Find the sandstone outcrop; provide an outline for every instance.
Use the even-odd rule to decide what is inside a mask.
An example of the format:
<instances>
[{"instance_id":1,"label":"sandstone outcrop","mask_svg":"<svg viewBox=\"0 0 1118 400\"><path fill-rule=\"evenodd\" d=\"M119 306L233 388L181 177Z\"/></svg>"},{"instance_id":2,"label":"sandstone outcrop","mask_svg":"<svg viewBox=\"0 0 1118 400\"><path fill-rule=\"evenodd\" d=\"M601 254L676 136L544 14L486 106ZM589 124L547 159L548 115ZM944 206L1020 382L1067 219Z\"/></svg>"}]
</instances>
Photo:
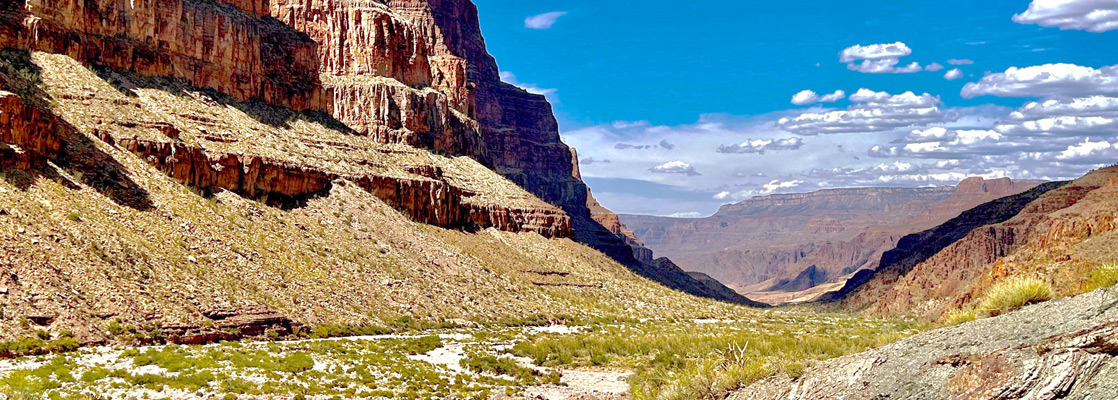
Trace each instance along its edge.
<instances>
[{"instance_id":1,"label":"sandstone outcrop","mask_svg":"<svg viewBox=\"0 0 1118 400\"><path fill-rule=\"evenodd\" d=\"M150 75L183 79L196 86L217 90L240 100L257 99L295 109L325 109L318 77L318 60L315 41L268 18L263 18L266 2L262 0L205 1L189 0L128 2L123 0L21 0L14 3L14 11L3 15L5 29L0 37L0 45L68 55L87 64Z\"/></svg>"},{"instance_id":2,"label":"sandstone outcrop","mask_svg":"<svg viewBox=\"0 0 1118 400\"><path fill-rule=\"evenodd\" d=\"M767 378L729 395L730 400L740 400L915 399L965 399L988 400L1032 399L1036 400L1118 398L1118 328L1115 324L1118 312L1114 305L1118 298L1113 290L1100 290L1076 298L1060 300L1027 307L1021 311L920 334L874 350L822 362L796 378L781 375Z\"/></svg>"},{"instance_id":3,"label":"sandstone outcrop","mask_svg":"<svg viewBox=\"0 0 1118 400\"><path fill-rule=\"evenodd\" d=\"M34 169L43 167L49 159L57 157L62 144L58 134L57 122L48 114L33 106L26 104L17 94L0 91L0 168Z\"/></svg>"}]
</instances>

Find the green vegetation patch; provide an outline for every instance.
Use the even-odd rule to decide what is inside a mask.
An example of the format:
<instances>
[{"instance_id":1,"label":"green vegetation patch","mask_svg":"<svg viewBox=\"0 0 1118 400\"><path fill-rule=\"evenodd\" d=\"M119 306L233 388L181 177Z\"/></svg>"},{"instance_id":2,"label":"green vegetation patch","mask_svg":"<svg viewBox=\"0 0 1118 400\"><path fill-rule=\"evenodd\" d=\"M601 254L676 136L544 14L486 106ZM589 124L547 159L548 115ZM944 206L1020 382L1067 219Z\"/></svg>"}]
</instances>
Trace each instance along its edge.
<instances>
[{"instance_id":1,"label":"green vegetation patch","mask_svg":"<svg viewBox=\"0 0 1118 400\"><path fill-rule=\"evenodd\" d=\"M1011 277L990 287L976 306L977 310L992 316L996 316L1016 310L1028 305L1047 301L1053 299L1053 290L1050 284L1038 278L1026 277Z\"/></svg>"}]
</instances>

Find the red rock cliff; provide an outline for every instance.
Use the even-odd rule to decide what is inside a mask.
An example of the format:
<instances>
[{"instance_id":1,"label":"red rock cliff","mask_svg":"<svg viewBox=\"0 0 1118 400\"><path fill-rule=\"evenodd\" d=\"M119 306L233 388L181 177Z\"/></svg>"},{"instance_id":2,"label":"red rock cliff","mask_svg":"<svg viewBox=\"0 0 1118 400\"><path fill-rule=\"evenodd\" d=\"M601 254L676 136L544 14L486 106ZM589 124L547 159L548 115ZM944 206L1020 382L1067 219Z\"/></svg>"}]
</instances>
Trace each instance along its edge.
<instances>
[{"instance_id":1,"label":"red rock cliff","mask_svg":"<svg viewBox=\"0 0 1118 400\"><path fill-rule=\"evenodd\" d=\"M640 273L652 256L633 249L620 229L608 229L599 222L614 219L608 211L591 212L589 191L576 172L570 149L561 142L557 122L546 99L501 81L496 61L488 54L479 28L477 7L467 0L196 0L16 0L13 7L0 13L0 45L68 55L86 64L147 75L182 79L193 85L222 92L239 101L257 101L298 110L322 111L331 115L357 133L387 143L404 143L448 154L470 156L568 214L577 239L600 250ZM522 225L539 232L569 232L561 217L521 217L486 208L477 222L492 225ZM247 192L275 187L277 194L321 186L323 177L298 175L299 185L269 178L230 188ZM666 284L696 293L707 287L675 268ZM406 207L413 216L441 215L437 212L422 212ZM183 164L160 166L176 172ZM435 216L440 224L457 218ZM175 173L203 176L205 171Z\"/></svg>"}]
</instances>

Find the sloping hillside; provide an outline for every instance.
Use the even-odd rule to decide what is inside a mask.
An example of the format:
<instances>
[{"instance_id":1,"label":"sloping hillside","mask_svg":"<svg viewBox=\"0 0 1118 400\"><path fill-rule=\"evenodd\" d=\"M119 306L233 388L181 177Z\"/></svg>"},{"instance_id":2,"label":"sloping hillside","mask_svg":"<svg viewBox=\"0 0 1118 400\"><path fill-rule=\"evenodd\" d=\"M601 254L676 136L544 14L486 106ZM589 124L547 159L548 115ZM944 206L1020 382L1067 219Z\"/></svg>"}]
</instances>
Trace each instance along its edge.
<instances>
[{"instance_id":1,"label":"sloping hillside","mask_svg":"<svg viewBox=\"0 0 1118 400\"><path fill-rule=\"evenodd\" d=\"M737 400L922 399L926 400L951 399L1029 399L1044 400L1067 399L1109 399L1118 397L1118 329L1114 321L1118 317L1117 298L1112 288L1077 297L1031 306L1021 311L920 334L880 348L823 362L793 377L781 374L768 378L735 392L728 399Z\"/></svg>"},{"instance_id":2,"label":"sloping hillside","mask_svg":"<svg viewBox=\"0 0 1118 400\"><path fill-rule=\"evenodd\" d=\"M0 76L0 274L0 338L24 337L39 329L73 332L82 342L112 339L123 325L173 341L195 342L275 331L287 334L302 325L385 326L404 317L426 324L512 320L541 315L644 315L726 309L724 305L694 298L638 276L634 271L696 294L747 303L715 282L698 282L671 264L637 262L625 240L590 218L588 191L572 170L572 154L558 139L546 100L497 81L488 81L483 70L496 69L477 32L476 11L468 1L337 2L333 11L294 3L258 1L217 2L185 0L155 4L32 0L0 12ZM386 29L345 29L364 20ZM573 239L613 252L619 263ZM567 170L547 162L561 159Z\"/></svg>"},{"instance_id":3,"label":"sloping hillside","mask_svg":"<svg viewBox=\"0 0 1118 400\"><path fill-rule=\"evenodd\" d=\"M811 193L757 197L737 204L723 206L718 213L708 218L692 220L627 215L622 218L649 247L679 263L684 269L702 272L729 285L753 299L773 304L807 301L844 283L854 272L876 269L882 254L893 247L903 235L934 227L970 208L999 197L1015 194L1035 186L1039 182L996 179L968 178L955 187L906 189L902 188L866 188L827 190Z\"/></svg>"},{"instance_id":4,"label":"sloping hillside","mask_svg":"<svg viewBox=\"0 0 1118 400\"><path fill-rule=\"evenodd\" d=\"M300 324L385 325L404 315L431 323L454 318L493 321L541 314L598 315L637 314L716 306L644 280L598 252L566 239L549 239L539 235L562 236L565 215L470 159L442 157L403 145L386 145L342 132L310 116L261 105L247 104L189 89L175 82L106 71L107 80L67 56L34 53L29 57L55 114L42 113L62 139L60 153L40 169L6 169L0 187L0 290L5 338L30 335L33 329L72 330L81 340L96 341L110 336L110 324L158 329L173 340L194 341L234 328L247 334L267 327L287 329ZM462 199L459 207L477 210L534 210L526 225L510 228L516 217L493 218L493 227L470 233L416 222L439 223L443 210L429 207L427 193L455 193L477 193ZM406 192L370 186L372 182L391 182L390 189L404 189L409 181L439 183L441 190ZM273 126L255 116L279 114L286 118ZM195 187L181 183L217 178L214 184ZM438 171L436 178L419 174L424 171ZM229 168L224 159L241 162ZM175 137L159 136L174 129ZM206 146L196 154L191 146Z\"/></svg>"},{"instance_id":5,"label":"sloping hillside","mask_svg":"<svg viewBox=\"0 0 1118 400\"><path fill-rule=\"evenodd\" d=\"M990 203L970 211L940 227L902 240L902 244L883 259L880 273L853 282L844 292L849 293L844 303L847 308L866 308L877 313L915 312L935 316L944 311L970 304L993 284L1007 277L1020 275L1040 277L1052 284L1059 294L1073 294L1082 287L1089 271L1103 263L1118 259L1118 221L1118 168L1112 167L1092 172L1070 183L1047 184L1027 193Z\"/></svg>"},{"instance_id":6,"label":"sloping hillside","mask_svg":"<svg viewBox=\"0 0 1118 400\"><path fill-rule=\"evenodd\" d=\"M357 167L321 151L317 172L294 174L300 182L275 185L268 170L290 175L300 161L285 160L287 148L261 143L252 160L235 161L228 155L215 165L201 160L203 148L223 152L255 142L236 138L240 131L205 130L211 115L190 120L164 121L141 115L117 117L118 125L93 132L96 136L112 135L129 117L149 119L125 122L125 130L156 132L119 143L129 149L164 158L158 167L196 187L219 186L255 198L262 195L285 202L326 189L329 180L349 173L364 174L375 169L380 176L356 181L419 221L445 226L480 225L514 230L543 228L545 236L572 237L603 252L635 271L650 277L644 264L623 237L601 225L613 213L589 211L593 200L577 173L572 150L560 141L557 124L546 99L501 81L494 59L486 52L475 6L468 0L339 1L320 4L297 1L238 0L218 1L176 0L159 4L135 4L118 1L22 0L0 12L0 46L67 55L106 74L100 78L128 91L131 85L150 85L142 79L118 80L120 73L176 79L175 90L210 92L205 106L236 104L264 124L282 127L296 109L344 134L380 144L404 144L451 156L468 156L544 201L526 209L523 202L479 204L489 188L468 188L443 178L440 170L414 162L390 172L375 155ZM706 296L730 292L695 281L680 269L662 281L671 287ZM179 133L204 139L210 146L161 142L160 137L175 139ZM257 162L266 172L259 176L238 176L230 171L256 168L241 161ZM368 149L346 145L351 157ZM748 302L736 294L722 300ZM188 154L169 163L168 154ZM206 164L222 166L219 172Z\"/></svg>"}]
</instances>

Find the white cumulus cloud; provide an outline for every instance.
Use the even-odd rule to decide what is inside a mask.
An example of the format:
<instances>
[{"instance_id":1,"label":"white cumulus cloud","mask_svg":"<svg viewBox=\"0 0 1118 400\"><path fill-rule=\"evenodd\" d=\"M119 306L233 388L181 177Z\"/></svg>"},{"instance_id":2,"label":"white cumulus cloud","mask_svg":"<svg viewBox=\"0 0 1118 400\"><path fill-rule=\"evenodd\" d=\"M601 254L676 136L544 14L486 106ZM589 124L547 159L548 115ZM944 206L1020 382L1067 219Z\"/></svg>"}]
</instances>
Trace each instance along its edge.
<instances>
[{"instance_id":1,"label":"white cumulus cloud","mask_svg":"<svg viewBox=\"0 0 1118 400\"><path fill-rule=\"evenodd\" d=\"M668 174L681 174L689 176L696 176L700 175L691 164L683 161L670 161L663 164L650 168L649 172Z\"/></svg>"},{"instance_id":2,"label":"white cumulus cloud","mask_svg":"<svg viewBox=\"0 0 1118 400\"><path fill-rule=\"evenodd\" d=\"M939 109L940 99L927 93L920 95L911 92L895 95L885 92L877 92L862 88L848 98L856 104L846 109L824 112L807 112L795 117L783 118L777 121L777 126L789 132L801 135L812 135L836 133L879 132L914 126L918 126L947 121L951 118Z\"/></svg>"},{"instance_id":3,"label":"white cumulus cloud","mask_svg":"<svg viewBox=\"0 0 1118 400\"><path fill-rule=\"evenodd\" d=\"M901 58L912 54L912 50L903 41L889 44L883 44L857 45L846 48L840 54L840 62L846 63L850 70L866 73L914 73L924 70L918 63L914 62L902 67L898 67Z\"/></svg>"},{"instance_id":4,"label":"white cumulus cloud","mask_svg":"<svg viewBox=\"0 0 1118 400\"><path fill-rule=\"evenodd\" d=\"M945 73L944 78L947 80L956 80L962 77L963 73L961 69L955 68L956 69L952 69Z\"/></svg>"},{"instance_id":5,"label":"white cumulus cloud","mask_svg":"<svg viewBox=\"0 0 1118 400\"><path fill-rule=\"evenodd\" d=\"M971 65L975 63L971 60L967 59L949 59L947 64L954 65Z\"/></svg>"},{"instance_id":6,"label":"white cumulus cloud","mask_svg":"<svg viewBox=\"0 0 1118 400\"><path fill-rule=\"evenodd\" d=\"M1028 103L1008 115L996 128L1000 131L1015 135L1038 136L1054 135L1073 136L1102 136L1118 137L1118 98L1103 96L1093 96L1081 98L1058 98Z\"/></svg>"},{"instance_id":7,"label":"white cumulus cloud","mask_svg":"<svg viewBox=\"0 0 1118 400\"><path fill-rule=\"evenodd\" d=\"M1076 97L1106 94L1118 94L1118 65L1097 68L1061 63L1059 64L1047 64L1022 68L1012 67L1001 73L989 74L977 82L967 83L961 93L964 98L972 98L984 95L991 95L1005 97Z\"/></svg>"},{"instance_id":8,"label":"white cumulus cloud","mask_svg":"<svg viewBox=\"0 0 1118 400\"><path fill-rule=\"evenodd\" d=\"M791 189L798 187L804 183L804 181L800 180L783 181L777 180L773 180L768 183L763 185L762 189L762 193L766 194L770 194Z\"/></svg>"},{"instance_id":9,"label":"white cumulus cloud","mask_svg":"<svg viewBox=\"0 0 1118 400\"><path fill-rule=\"evenodd\" d=\"M1118 1L1110 0L1033 0L1026 11L1013 16L1013 21L1022 24L1034 24L1046 27L1057 27L1063 30L1082 30L1097 33L1118 29Z\"/></svg>"},{"instance_id":10,"label":"white cumulus cloud","mask_svg":"<svg viewBox=\"0 0 1118 400\"><path fill-rule=\"evenodd\" d=\"M1118 141L1112 144L1105 141L1092 141L1088 138L1084 142L1069 146L1067 149L1055 156L1055 159L1070 164L1093 165L1112 165L1118 157Z\"/></svg>"},{"instance_id":11,"label":"white cumulus cloud","mask_svg":"<svg viewBox=\"0 0 1118 400\"><path fill-rule=\"evenodd\" d=\"M833 93L821 96L812 90L805 90L798 93L792 97L792 104L797 105L805 105L828 102L836 102L845 98L846 94L844 90L838 90Z\"/></svg>"},{"instance_id":12,"label":"white cumulus cloud","mask_svg":"<svg viewBox=\"0 0 1118 400\"><path fill-rule=\"evenodd\" d=\"M567 14L567 12L549 12L529 17L525 19L525 27L531 29L550 29L556 22L559 18Z\"/></svg>"}]
</instances>

